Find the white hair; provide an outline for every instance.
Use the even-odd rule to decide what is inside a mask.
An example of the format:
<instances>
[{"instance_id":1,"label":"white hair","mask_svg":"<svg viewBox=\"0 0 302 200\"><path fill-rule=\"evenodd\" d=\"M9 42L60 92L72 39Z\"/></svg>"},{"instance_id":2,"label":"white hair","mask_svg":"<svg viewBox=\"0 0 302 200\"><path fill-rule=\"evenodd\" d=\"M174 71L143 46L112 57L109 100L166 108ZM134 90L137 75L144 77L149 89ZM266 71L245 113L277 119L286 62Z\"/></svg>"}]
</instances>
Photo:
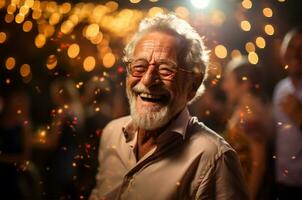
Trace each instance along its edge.
<instances>
[{"instance_id":1,"label":"white hair","mask_svg":"<svg viewBox=\"0 0 302 200\"><path fill-rule=\"evenodd\" d=\"M206 48L204 44L203 40L193 27L187 22L170 13L171 14L159 14L154 17L150 18L146 18L139 23L139 28L137 33L133 36L130 42L126 46L124 50L125 55L123 59L126 63L132 58L136 44L145 34L153 31L157 31L170 32L178 36L183 40L185 47L184 55L180 55L185 68L191 68L193 72L203 73L203 81L207 76L207 69L209 61L209 52ZM197 97L201 96L204 90L204 86L203 82L202 82L196 92L195 96L189 103L193 102Z\"/></svg>"}]
</instances>

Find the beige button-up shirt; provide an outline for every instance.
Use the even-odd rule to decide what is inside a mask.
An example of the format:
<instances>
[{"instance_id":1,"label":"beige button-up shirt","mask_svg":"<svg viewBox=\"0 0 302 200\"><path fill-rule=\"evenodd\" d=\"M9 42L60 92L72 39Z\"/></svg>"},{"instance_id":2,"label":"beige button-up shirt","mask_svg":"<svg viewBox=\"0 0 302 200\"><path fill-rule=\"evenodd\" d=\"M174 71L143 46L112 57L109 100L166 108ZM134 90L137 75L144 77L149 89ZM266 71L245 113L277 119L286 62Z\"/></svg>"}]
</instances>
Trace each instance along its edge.
<instances>
[{"instance_id":1,"label":"beige button-up shirt","mask_svg":"<svg viewBox=\"0 0 302 200\"><path fill-rule=\"evenodd\" d=\"M107 125L103 132L101 140L99 155L99 170L96 178L97 182L96 186L91 193L90 200L113 199L138 200L168 200L205 199L212 200L216 199L223 200L246 200L248 197L239 162L235 152L224 139L198 121L196 117L191 117L186 107L179 115L156 140L156 146L137 162L134 150L137 140L137 128L132 124L130 116L125 117L114 120Z\"/></svg>"}]
</instances>

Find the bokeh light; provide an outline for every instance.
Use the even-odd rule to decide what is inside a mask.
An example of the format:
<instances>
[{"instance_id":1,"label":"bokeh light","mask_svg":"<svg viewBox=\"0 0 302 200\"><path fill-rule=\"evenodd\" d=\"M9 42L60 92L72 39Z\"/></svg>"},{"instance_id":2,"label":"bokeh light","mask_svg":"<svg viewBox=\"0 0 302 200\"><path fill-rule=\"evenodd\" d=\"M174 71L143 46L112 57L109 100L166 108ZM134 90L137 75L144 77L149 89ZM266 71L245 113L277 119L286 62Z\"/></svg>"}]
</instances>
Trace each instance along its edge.
<instances>
[{"instance_id":1,"label":"bokeh light","mask_svg":"<svg viewBox=\"0 0 302 200\"><path fill-rule=\"evenodd\" d=\"M273 12L272 9L267 7L268 8L264 8L263 10L263 14L264 16L269 18L273 16Z\"/></svg>"},{"instance_id":2,"label":"bokeh light","mask_svg":"<svg viewBox=\"0 0 302 200\"><path fill-rule=\"evenodd\" d=\"M54 69L57 65L57 61L58 63L57 58L55 55L51 55L49 56L48 56L46 64L46 67L50 70Z\"/></svg>"},{"instance_id":3,"label":"bokeh light","mask_svg":"<svg viewBox=\"0 0 302 200\"><path fill-rule=\"evenodd\" d=\"M93 70L95 68L96 62L95 58L93 56L89 56L87 57L86 57L83 63L83 67L85 71L89 72Z\"/></svg>"},{"instance_id":4,"label":"bokeh light","mask_svg":"<svg viewBox=\"0 0 302 200\"><path fill-rule=\"evenodd\" d=\"M4 43L6 40L7 36L5 32L0 32L0 44Z\"/></svg>"},{"instance_id":5,"label":"bokeh light","mask_svg":"<svg viewBox=\"0 0 302 200\"><path fill-rule=\"evenodd\" d=\"M261 48L261 49L265 48L266 44L266 42L264 38L262 37L257 37L255 42L256 42L257 47Z\"/></svg>"},{"instance_id":6,"label":"bokeh light","mask_svg":"<svg viewBox=\"0 0 302 200\"><path fill-rule=\"evenodd\" d=\"M67 53L70 58L74 58L78 56L80 52L80 48L78 44L74 43L75 44L70 45L67 51Z\"/></svg>"},{"instance_id":7,"label":"bokeh light","mask_svg":"<svg viewBox=\"0 0 302 200\"><path fill-rule=\"evenodd\" d=\"M6 60L5 65L7 70L10 70L14 69L16 62L15 58L13 57L8 57Z\"/></svg>"},{"instance_id":8,"label":"bokeh light","mask_svg":"<svg viewBox=\"0 0 302 200\"><path fill-rule=\"evenodd\" d=\"M275 31L274 28L271 24L266 24L268 25L265 25L264 30L266 34L271 36L272 34L273 36Z\"/></svg>"},{"instance_id":9,"label":"bokeh light","mask_svg":"<svg viewBox=\"0 0 302 200\"><path fill-rule=\"evenodd\" d=\"M30 66L29 64L23 64L22 66L21 64L20 70L20 74L22 77L26 77L30 75L31 71Z\"/></svg>"},{"instance_id":10,"label":"bokeh light","mask_svg":"<svg viewBox=\"0 0 302 200\"><path fill-rule=\"evenodd\" d=\"M252 5L252 1L250 0L243 0L241 4L243 8L247 9L251 9L253 4Z\"/></svg>"},{"instance_id":11,"label":"bokeh light","mask_svg":"<svg viewBox=\"0 0 302 200\"><path fill-rule=\"evenodd\" d=\"M221 45L218 45L216 46L214 51L216 56L219 58L223 59L226 58L227 54L227 50L225 46Z\"/></svg>"},{"instance_id":12,"label":"bokeh light","mask_svg":"<svg viewBox=\"0 0 302 200\"><path fill-rule=\"evenodd\" d=\"M257 53L255 52L250 52L248 55L248 61L252 64L257 64L259 59Z\"/></svg>"},{"instance_id":13,"label":"bokeh light","mask_svg":"<svg viewBox=\"0 0 302 200\"><path fill-rule=\"evenodd\" d=\"M242 22L241 20L240 26L243 31L250 31L251 29L251 25L249 21L245 20L243 20Z\"/></svg>"},{"instance_id":14,"label":"bokeh light","mask_svg":"<svg viewBox=\"0 0 302 200\"><path fill-rule=\"evenodd\" d=\"M106 53L103 58L103 63L104 67L109 68L111 68L115 63L116 59L114 55L115 54L110 53Z\"/></svg>"}]
</instances>

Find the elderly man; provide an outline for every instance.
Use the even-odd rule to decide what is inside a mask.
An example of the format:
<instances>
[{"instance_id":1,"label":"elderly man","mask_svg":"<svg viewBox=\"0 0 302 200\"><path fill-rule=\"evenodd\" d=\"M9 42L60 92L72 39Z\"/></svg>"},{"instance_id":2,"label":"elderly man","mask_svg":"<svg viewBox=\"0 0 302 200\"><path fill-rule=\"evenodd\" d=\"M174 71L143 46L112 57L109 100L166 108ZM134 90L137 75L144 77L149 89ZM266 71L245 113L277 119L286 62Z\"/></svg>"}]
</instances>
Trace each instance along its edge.
<instances>
[{"instance_id":1,"label":"elderly man","mask_svg":"<svg viewBox=\"0 0 302 200\"><path fill-rule=\"evenodd\" d=\"M190 116L186 105L201 93L202 81L206 74L207 54L202 40L195 30L186 22L169 13L168 15L159 15L153 18L142 20L138 31L125 49L125 59L128 73L126 82L127 94L129 100L131 115L113 121L103 130L99 154L99 171L97 175L97 184L90 197L91 200L104 199L125 199L129 200L136 199L148 200L189 199L218 199L243 200L248 199L239 163L235 151L219 136L195 118Z\"/></svg>"},{"instance_id":2,"label":"elderly man","mask_svg":"<svg viewBox=\"0 0 302 200\"><path fill-rule=\"evenodd\" d=\"M288 66L288 74L289 76L279 82L275 89L274 98L274 109L276 121L279 126L277 130L276 155L276 174L278 185L278 196L280 200L287 199L295 200L296 199L301 199L302 193L302 116L302 27L297 27L290 31L285 37L282 44L281 54L284 61Z\"/></svg>"}]
</instances>

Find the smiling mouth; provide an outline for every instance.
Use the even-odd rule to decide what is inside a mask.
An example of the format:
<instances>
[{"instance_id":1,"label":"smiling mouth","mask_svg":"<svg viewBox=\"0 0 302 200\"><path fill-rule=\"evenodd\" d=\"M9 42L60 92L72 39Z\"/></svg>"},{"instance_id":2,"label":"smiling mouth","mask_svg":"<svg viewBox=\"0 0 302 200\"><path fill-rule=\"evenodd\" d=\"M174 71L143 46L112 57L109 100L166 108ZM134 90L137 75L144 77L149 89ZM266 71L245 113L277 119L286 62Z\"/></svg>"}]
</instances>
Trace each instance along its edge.
<instances>
[{"instance_id":1,"label":"smiling mouth","mask_svg":"<svg viewBox=\"0 0 302 200\"><path fill-rule=\"evenodd\" d=\"M167 95L163 95L153 94L141 92L142 93L136 93L142 100L146 102L157 103L163 104L167 103L169 98L168 97Z\"/></svg>"}]
</instances>

